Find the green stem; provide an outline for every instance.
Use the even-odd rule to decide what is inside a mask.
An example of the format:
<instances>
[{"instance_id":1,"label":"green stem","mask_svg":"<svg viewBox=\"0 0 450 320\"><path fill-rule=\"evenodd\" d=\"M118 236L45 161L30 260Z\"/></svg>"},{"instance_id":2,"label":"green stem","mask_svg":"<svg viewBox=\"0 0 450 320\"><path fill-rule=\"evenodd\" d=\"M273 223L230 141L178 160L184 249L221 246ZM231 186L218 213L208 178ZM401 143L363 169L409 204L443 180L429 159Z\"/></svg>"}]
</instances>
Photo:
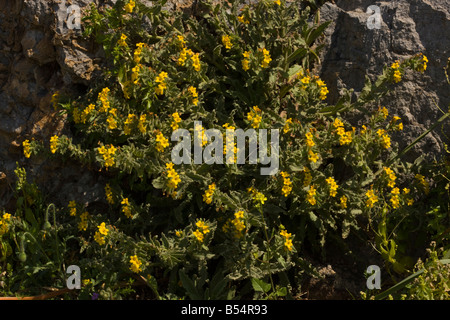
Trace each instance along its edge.
<instances>
[{"instance_id":1,"label":"green stem","mask_svg":"<svg viewBox=\"0 0 450 320\"><path fill-rule=\"evenodd\" d=\"M267 243L267 247L269 247L269 238L267 232L267 225L265 221L263 213L262 205L261 203L259 207L264 227L264 232L266 239ZM272 290L275 291L274 285L272 277L270 270L270 248L267 248L267 259L269 276Z\"/></svg>"}]
</instances>

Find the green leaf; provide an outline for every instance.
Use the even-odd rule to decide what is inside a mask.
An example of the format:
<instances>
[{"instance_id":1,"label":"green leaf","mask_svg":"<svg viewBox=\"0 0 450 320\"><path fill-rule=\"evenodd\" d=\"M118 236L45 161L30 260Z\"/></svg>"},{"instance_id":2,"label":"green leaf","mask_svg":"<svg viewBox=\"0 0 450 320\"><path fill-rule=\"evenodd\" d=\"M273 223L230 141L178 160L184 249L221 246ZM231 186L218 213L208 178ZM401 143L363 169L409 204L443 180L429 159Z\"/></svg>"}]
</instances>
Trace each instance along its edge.
<instances>
[{"instance_id":1,"label":"green leaf","mask_svg":"<svg viewBox=\"0 0 450 320\"><path fill-rule=\"evenodd\" d=\"M267 293L271 288L271 284L267 283L260 279L252 278L251 281L253 289L258 292L262 292Z\"/></svg>"}]
</instances>

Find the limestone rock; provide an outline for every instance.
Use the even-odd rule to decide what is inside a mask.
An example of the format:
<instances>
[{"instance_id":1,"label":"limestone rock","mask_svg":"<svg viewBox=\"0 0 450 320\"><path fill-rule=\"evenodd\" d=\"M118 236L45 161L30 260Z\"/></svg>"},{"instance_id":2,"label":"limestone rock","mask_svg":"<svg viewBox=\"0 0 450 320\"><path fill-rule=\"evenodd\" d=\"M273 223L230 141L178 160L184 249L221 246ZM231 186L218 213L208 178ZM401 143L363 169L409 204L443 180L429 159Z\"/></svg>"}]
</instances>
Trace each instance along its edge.
<instances>
[{"instance_id":1,"label":"limestone rock","mask_svg":"<svg viewBox=\"0 0 450 320\"><path fill-rule=\"evenodd\" d=\"M395 91L387 96L381 103L393 114L400 116L404 124L404 132L395 138L400 147L404 147L429 128L442 114L440 110L448 111L450 99L449 85L445 80L444 68L450 55L450 2L446 0L407 0L385 1L359 0L352 1L336 0L335 3L326 3L321 9L321 21L333 21L326 31L324 40L325 48L321 55L322 63L318 70L329 87L330 92L329 103L335 102L342 88L354 88L356 94L362 89L366 73L372 81L381 73L384 65L389 65L396 60L402 60L421 52L429 58L428 67L424 74L413 72L407 73L399 84L394 86ZM450 132L450 126L446 125L442 130L435 130L419 143L408 157L411 159L420 154L425 154L430 158L443 152L444 132ZM378 5L382 21L380 29L368 29L367 20L374 13L366 10L370 5Z\"/></svg>"}]
</instances>

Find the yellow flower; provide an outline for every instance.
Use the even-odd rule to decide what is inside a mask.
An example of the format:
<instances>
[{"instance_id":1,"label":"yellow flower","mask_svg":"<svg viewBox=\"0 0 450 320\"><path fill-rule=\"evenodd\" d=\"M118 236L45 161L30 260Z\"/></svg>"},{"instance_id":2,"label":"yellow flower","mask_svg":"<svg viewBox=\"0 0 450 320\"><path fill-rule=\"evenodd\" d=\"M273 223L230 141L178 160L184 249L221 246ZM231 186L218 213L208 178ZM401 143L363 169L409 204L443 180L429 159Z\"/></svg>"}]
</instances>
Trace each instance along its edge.
<instances>
[{"instance_id":1,"label":"yellow flower","mask_svg":"<svg viewBox=\"0 0 450 320\"><path fill-rule=\"evenodd\" d=\"M156 147L157 151L162 152L163 152L165 148L169 146L169 143L167 138L160 132L159 131L156 137L157 144Z\"/></svg>"},{"instance_id":2,"label":"yellow flower","mask_svg":"<svg viewBox=\"0 0 450 320\"><path fill-rule=\"evenodd\" d=\"M78 225L79 232L80 231L85 231L87 230L89 214L86 210L85 212L84 211L80 216L80 221Z\"/></svg>"},{"instance_id":3,"label":"yellow flower","mask_svg":"<svg viewBox=\"0 0 450 320\"><path fill-rule=\"evenodd\" d=\"M122 211L126 217L131 219L133 216L131 209L131 206L129 205L128 198L124 198L122 202L120 203L124 206L122 206Z\"/></svg>"},{"instance_id":4,"label":"yellow flower","mask_svg":"<svg viewBox=\"0 0 450 320\"><path fill-rule=\"evenodd\" d=\"M107 119L108 125L108 129L112 130L117 128L117 122L113 116L109 116Z\"/></svg>"},{"instance_id":5,"label":"yellow flower","mask_svg":"<svg viewBox=\"0 0 450 320\"><path fill-rule=\"evenodd\" d=\"M391 147L391 142L390 138L388 134L386 134L382 136L382 143L383 147L387 149Z\"/></svg>"},{"instance_id":6,"label":"yellow flower","mask_svg":"<svg viewBox=\"0 0 450 320\"><path fill-rule=\"evenodd\" d=\"M119 46L123 47L127 46L127 45L126 41L127 37L126 35L122 33L120 39L118 41Z\"/></svg>"},{"instance_id":7,"label":"yellow flower","mask_svg":"<svg viewBox=\"0 0 450 320\"><path fill-rule=\"evenodd\" d=\"M182 122L181 121L181 119L178 112L176 112L172 114L172 119L171 126L173 131L177 130L179 127L178 123Z\"/></svg>"},{"instance_id":8,"label":"yellow flower","mask_svg":"<svg viewBox=\"0 0 450 320\"><path fill-rule=\"evenodd\" d=\"M146 123L147 119L145 114L141 114L140 118L139 119L138 128L141 133L144 134L146 133Z\"/></svg>"},{"instance_id":9,"label":"yellow flower","mask_svg":"<svg viewBox=\"0 0 450 320\"><path fill-rule=\"evenodd\" d=\"M53 152L53 154L57 151L58 143L58 136L55 135L50 138L50 148L52 154Z\"/></svg>"},{"instance_id":10,"label":"yellow flower","mask_svg":"<svg viewBox=\"0 0 450 320\"><path fill-rule=\"evenodd\" d=\"M244 15L240 15L242 16L238 16L238 21L245 24L249 24L251 22L247 19L246 19Z\"/></svg>"},{"instance_id":11,"label":"yellow flower","mask_svg":"<svg viewBox=\"0 0 450 320\"><path fill-rule=\"evenodd\" d=\"M131 132L131 127L133 123L137 118L138 117L134 114L128 114L127 118L124 123L124 133L125 135L129 135Z\"/></svg>"},{"instance_id":12,"label":"yellow flower","mask_svg":"<svg viewBox=\"0 0 450 320\"><path fill-rule=\"evenodd\" d=\"M281 1L279 0L275 0L274 3L280 6L281 5Z\"/></svg>"},{"instance_id":13,"label":"yellow flower","mask_svg":"<svg viewBox=\"0 0 450 320\"><path fill-rule=\"evenodd\" d=\"M291 126L293 122L292 123L292 118L288 118L285 123L284 127L283 128L283 133L285 133L289 132L290 128L290 124Z\"/></svg>"},{"instance_id":14,"label":"yellow flower","mask_svg":"<svg viewBox=\"0 0 450 320\"><path fill-rule=\"evenodd\" d=\"M134 52L133 55L133 59L136 64L139 64L141 59L142 49L145 45L144 43L137 43L136 46L137 47Z\"/></svg>"},{"instance_id":15,"label":"yellow flower","mask_svg":"<svg viewBox=\"0 0 450 320\"><path fill-rule=\"evenodd\" d=\"M232 47L231 38L227 35L223 35L222 38L222 42L226 49L231 49Z\"/></svg>"},{"instance_id":16,"label":"yellow flower","mask_svg":"<svg viewBox=\"0 0 450 320\"><path fill-rule=\"evenodd\" d=\"M196 222L196 226L197 226L199 230L201 230L203 234L209 233L210 231L208 225L203 221L199 220Z\"/></svg>"},{"instance_id":17,"label":"yellow flower","mask_svg":"<svg viewBox=\"0 0 450 320\"><path fill-rule=\"evenodd\" d=\"M372 208L377 201L378 203L378 198L374 193L373 189L371 189L367 191L366 195L368 199L367 198L366 205L367 207Z\"/></svg>"},{"instance_id":18,"label":"yellow flower","mask_svg":"<svg viewBox=\"0 0 450 320\"><path fill-rule=\"evenodd\" d=\"M270 56L270 55L269 51L264 48L262 49L263 55L263 59L260 66L263 68L267 68L272 60Z\"/></svg>"},{"instance_id":19,"label":"yellow flower","mask_svg":"<svg viewBox=\"0 0 450 320\"><path fill-rule=\"evenodd\" d=\"M193 63L194 70L196 71L200 71L201 67L199 57L199 53L195 53L197 54L192 55L191 59Z\"/></svg>"},{"instance_id":20,"label":"yellow flower","mask_svg":"<svg viewBox=\"0 0 450 320\"><path fill-rule=\"evenodd\" d=\"M192 102L196 107L198 103L198 94L195 87L191 86L188 89L189 93L191 94Z\"/></svg>"},{"instance_id":21,"label":"yellow flower","mask_svg":"<svg viewBox=\"0 0 450 320\"><path fill-rule=\"evenodd\" d=\"M397 83L401 81L401 72L399 70L395 70L394 73L393 78L395 83Z\"/></svg>"},{"instance_id":22,"label":"yellow flower","mask_svg":"<svg viewBox=\"0 0 450 320\"><path fill-rule=\"evenodd\" d=\"M56 110L59 98L59 93L58 91L54 93L51 98L51 102L55 110Z\"/></svg>"},{"instance_id":23,"label":"yellow flower","mask_svg":"<svg viewBox=\"0 0 450 320\"><path fill-rule=\"evenodd\" d=\"M313 147L315 144L313 140L313 136L311 132L307 132L305 136L306 136L306 143L308 147Z\"/></svg>"},{"instance_id":24,"label":"yellow flower","mask_svg":"<svg viewBox=\"0 0 450 320\"><path fill-rule=\"evenodd\" d=\"M167 183L167 187L171 189L176 189L177 187L177 186L181 180L178 173L173 168L174 164L170 162L171 163L166 163L166 168L168 169L166 173L169 179Z\"/></svg>"},{"instance_id":25,"label":"yellow flower","mask_svg":"<svg viewBox=\"0 0 450 320\"><path fill-rule=\"evenodd\" d=\"M101 104L101 108L98 110L101 112L107 112L110 106L108 98L108 94L110 91L111 90L107 87L103 89L102 90L98 95L98 100L100 100Z\"/></svg>"},{"instance_id":26,"label":"yellow flower","mask_svg":"<svg viewBox=\"0 0 450 320\"><path fill-rule=\"evenodd\" d=\"M422 60L419 62L421 63L418 67L418 71L423 72L427 69L427 65L428 59L426 56L421 53L419 54L422 56Z\"/></svg>"},{"instance_id":27,"label":"yellow flower","mask_svg":"<svg viewBox=\"0 0 450 320\"><path fill-rule=\"evenodd\" d=\"M196 238L199 242L203 242L204 238L204 236L202 232L200 232L197 228L193 233Z\"/></svg>"},{"instance_id":28,"label":"yellow flower","mask_svg":"<svg viewBox=\"0 0 450 320\"><path fill-rule=\"evenodd\" d=\"M286 248L290 251L292 251L293 246L292 239L292 234L287 232L286 230L282 230L281 232L280 230L280 235L285 238L285 242L284 244Z\"/></svg>"},{"instance_id":29,"label":"yellow flower","mask_svg":"<svg viewBox=\"0 0 450 320\"><path fill-rule=\"evenodd\" d=\"M131 256L129 261L131 265L130 268L131 272L138 273L142 271L141 265L142 267L142 262L138 259L137 255L133 255L135 256Z\"/></svg>"},{"instance_id":30,"label":"yellow flower","mask_svg":"<svg viewBox=\"0 0 450 320\"><path fill-rule=\"evenodd\" d=\"M283 178L283 182L282 193L286 198L289 195L292 190L292 182L289 177L290 176L287 172L281 171L280 174L281 174Z\"/></svg>"},{"instance_id":31,"label":"yellow flower","mask_svg":"<svg viewBox=\"0 0 450 320\"><path fill-rule=\"evenodd\" d=\"M264 204L267 199L263 193L259 192L255 192L253 196L253 201L256 202L256 206L258 206L258 207Z\"/></svg>"},{"instance_id":32,"label":"yellow flower","mask_svg":"<svg viewBox=\"0 0 450 320\"><path fill-rule=\"evenodd\" d=\"M347 203L348 199L345 195L341 197L340 200L340 207L343 209L347 208Z\"/></svg>"},{"instance_id":33,"label":"yellow flower","mask_svg":"<svg viewBox=\"0 0 450 320\"><path fill-rule=\"evenodd\" d=\"M262 111L257 106L253 106L253 110L247 113L247 120L250 121L251 121L251 125L253 128L257 128L259 127L262 120Z\"/></svg>"},{"instance_id":34,"label":"yellow flower","mask_svg":"<svg viewBox=\"0 0 450 320\"><path fill-rule=\"evenodd\" d=\"M216 187L215 183L213 183L209 185L208 188L203 195L203 201L207 203L207 204L211 204L213 195L215 191Z\"/></svg>"},{"instance_id":35,"label":"yellow flower","mask_svg":"<svg viewBox=\"0 0 450 320\"><path fill-rule=\"evenodd\" d=\"M77 209L76 208L76 202L72 200L73 201L69 201L68 207L70 210L70 216L76 216Z\"/></svg>"},{"instance_id":36,"label":"yellow flower","mask_svg":"<svg viewBox=\"0 0 450 320\"><path fill-rule=\"evenodd\" d=\"M385 120L387 118L389 113L388 112L387 108L385 107L380 108L379 110Z\"/></svg>"},{"instance_id":37,"label":"yellow flower","mask_svg":"<svg viewBox=\"0 0 450 320\"><path fill-rule=\"evenodd\" d=\"M105 188L105 192L108 203L113 204L114 204L113 195L112 190L109 184L106 184Z\"/></svg>"},{"instance_id":38,"label":"yellow flower","mask_svg":"<svg viewBox=\"0 0 450 320\"><path fill-rule=\"evenodd\" d=\"M315 194L316 196L316 189L314 185L311 185L307 195L307 200L311 205L315 205L316 203Z\"/></svg>"},{"instance_id":39,"label":"yellow flower","mask_svg":"<svg viewBox=\"0 0 450 320\"><path fill-rule=\"evenodd\" d=\"M98 230L96 233L95 231L94 240L100 245L104 245L105 243L105 237L101 235L101 234Z\"/></svg>"},{"instance_id":40,"label":"yellow flower","mask_svg":"<svg viewBox=\"0 0 450 320\"><path fill-rule=\"evenodd\" d=\"M384 170L388 178L388 187L393 188L394 188L395 184L396 176L393 170L387 167L384 167Z\"/></svg>"},{"instance_id":41,"label":"yellow flower","mask_svg":"<svg viewBox=\"0 0 450 320\"><path fill-rule=\"evenodd\" d=\"M30 146L30 142L27 138L24 142L23 140L22 146L23 144L23 149L24 155L26 158L30 158L31 154Z\"/></svg>"},{"instance_id":42,"label":"yellow flower","mask_svg":"<svg viewBox=\"0 0 450 320\"><path fill-rule=\"evenodd\" d=\"M129 13L133 13L132 12L135 6L135 1L131 0L124 6L125 11Z\"/></svg>"},{"instance_id":43,"label":"yellow flower","mask_svg":"<svg viewBox=\"0 0 450 320\"><path fill-rule=\"evenodd\" d=\"M338 186L333 177L330 177L326 179L326 181L329 185L330 189L330 196L335 197L337 193L337 190Z\"/></svg>"},{"instance_id":44,"label":"yellow flower","mask_svg":"<svg viewBox=\"0 0 450 320\"><path fill-rule=\"evenodd\" d=\"M317 162L318 158L318 154L313 152L314 151L310 150L308 152L308 160L311 162L315 162L313 163Z\"/></svg>"},{"instance_id":45,"label":"yellow flower","mask_svg":"<svg viewBox=\"0 0 450 320\"><path fill-rule=\"evenodd\" d=\"M98 226L96 227L100 230L97 231L102 235L106 236L107 235L109 231L106 227L105 222L103 222Z\"/></svg>"}]
</instances>

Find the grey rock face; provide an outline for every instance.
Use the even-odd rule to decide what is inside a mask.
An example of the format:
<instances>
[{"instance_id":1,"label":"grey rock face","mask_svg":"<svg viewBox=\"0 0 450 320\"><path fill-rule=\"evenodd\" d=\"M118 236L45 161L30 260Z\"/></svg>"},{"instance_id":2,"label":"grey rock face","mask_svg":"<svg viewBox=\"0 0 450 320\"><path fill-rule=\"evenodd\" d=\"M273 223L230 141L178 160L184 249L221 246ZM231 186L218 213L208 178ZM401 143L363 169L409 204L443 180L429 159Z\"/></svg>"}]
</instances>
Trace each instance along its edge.
<instances>
[{"instance_id":1,"label":"grey rock face","mask_svg":"<svg viewBox=\"0 0 450 320\"><path fill-rule=\"evenodd\" d=\"M424 74L413 72L405 74L401 82L393 86L394 92L388 95L380 104L387 107L390 113L402 117L405 131L395 138L400 147L404 147L429 128L442 114L441 110L448 111L450 100L450 87L445 79L444 68L450 55L450 0L407 0L385 1L359 0L352 1L338 0L333 3L327 3L321 9L321 21L333 21L326 31L324 42L326 46L321 55L322 64L319 68L319 72L329 86L331 103L335 101L341 88L354 89L356 94L362 89L366 73L372 81L381 73L384 65L389 65L395 61L405 59L421 52L429 58L428 67ZM420 154L425 154L430 158L443 152L443 143L450 132L450 126L447 125L434 131L419 143L409 156L410 160ZM381 19L381 29L369 29L367 22L373 12L366 10L371 5L379 6Z\"/></svg>"}]
</instances>

